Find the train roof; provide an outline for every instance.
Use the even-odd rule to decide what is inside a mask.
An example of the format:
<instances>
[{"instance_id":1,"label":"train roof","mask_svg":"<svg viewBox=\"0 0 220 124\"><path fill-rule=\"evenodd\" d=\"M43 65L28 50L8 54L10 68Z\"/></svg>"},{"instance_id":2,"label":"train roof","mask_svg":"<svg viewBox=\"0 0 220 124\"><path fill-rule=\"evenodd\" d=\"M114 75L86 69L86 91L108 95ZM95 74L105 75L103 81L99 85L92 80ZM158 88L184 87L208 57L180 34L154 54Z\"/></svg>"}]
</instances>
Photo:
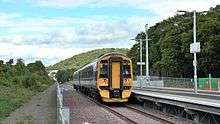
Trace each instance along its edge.
<instances>
[{"instance_id":1,"label":"train roof","mask_svg":"<svg viewBox=\"0 0 220 124\"><path fill-rule=\"evenodd\" d=\"M124 54L115 52L110 52L112 53L101 54L103 55L99 56L99 59L101 59L107 56L114 55L119 55L127 58L128 57Z\"/></svg>"},{"instance_id":2,"label":"train roof","mask_svg":"<svg viewBox=\"0 0 220 124\"><path fill-rule=\"evenodd\" d=\"M100 60L105 57L114 55L121 56L128 58L125 54L114 52L110 52L112 53L108 53L100 55L98 58L94 60L90 63L86 65L79 69L75 72L73 73L75 74L81 71L82 70L83 70L88 67L96 65L96 63Z\"/></svg>"},{"instance_id":3,"label":"train roof","mask_svg":"<svg viewBox=\"0 0 220 124\"><path fill-rule=\"evenodd\" d=\"M79 69L75 72L74 73L74 74L79 72L79 71L83 70L88 67L93 66L98 62L98 59L95 59L94 61L86 65Z\"/></svg>"}]
</instances>

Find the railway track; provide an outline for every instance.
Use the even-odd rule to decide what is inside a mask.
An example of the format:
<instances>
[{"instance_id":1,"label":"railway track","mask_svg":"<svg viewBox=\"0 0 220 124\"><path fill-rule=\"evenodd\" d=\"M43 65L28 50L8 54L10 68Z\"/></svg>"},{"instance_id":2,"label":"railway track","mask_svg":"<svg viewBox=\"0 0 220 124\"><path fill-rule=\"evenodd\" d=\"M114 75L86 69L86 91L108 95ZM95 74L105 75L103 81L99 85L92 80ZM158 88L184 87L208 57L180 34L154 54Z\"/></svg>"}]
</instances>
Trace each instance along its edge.
<instances>
[{"instance_id":1,"label":"railway track","mask_svg":"<svg viewBox=\"0 0 220 124\"><path fill-rule=\"evenodd\" d=\"M130 105L125 105L127 108L132 110L136 112L144 115L148 117L155 118L153 119L157 120L162 123L169 124L175 124L175 123L168 120L166 119L168 118L164 118L157 116L159 115L155 115L149 112L147 112L138 108L134 107Z\"/></svg>"},{"instance_id":2,"label":"railway track","mask_svg":"<svg viewBox=\"0 0 220 124\"><path fill-rule=\"evenodd\" d=\"M149 124L176 124L170 121L153 114L146 112L143 110L142 110L139 108L134 107L130 105L125 104L117 105L110 106L100 102L93 98L81 93L77 92L78 93L85 97L97 105L101 107L115 115L129 124L139 124L143 123L146 124L143 121L147 121L146 123ZM67 88L68 86L71 90L72 89L74 88L69 84L67 84ZM128 117L128 113L133 114L129 116ZM143 120L142 123L141 120Z\"/></svg>"},{"instance_id":3,"label":"railway track","mask_svg":"<svg viewBox=\"0 0 220 124\"><path fill-rule=\"evenodd\" d=\"M86 97L93 102L103 108L115 115L129 124L139 124L143 123L152 124L156 123L159 124L175 124L163 118L161 118L152 114L148 113L145 112L141 110L131 106L123 104L124 105L118 106L109 106L102 103L90 97L86 96L84 97ZM133 115L134 116L129 115L131 116L126 115L129 113ZM143 122L145 121L149 121L147 122ZM140 121L141 120L142 120L144 121ZM140 117L141 116L143 117Z\"/></svg>"},{"instance_id":4,"label":"railway track","mask_svg":"<svg viewBox=\"0 0 220 124\"><path fill-rule=\"evenodd\" d=\"M175 124L168 121L152 115L144 112L140 110L133 108L130 106L123 104L119 105L121 106L116 105L110 106L100 102L95 99L88 96L84 94L77 92L78 93L85 97L97 105L103 108L111 113L115 115L126 122L126 123L131 124L156 124ZM68 85L69 88L73 89L71 85ZM128 113L130 113L130 116L128 116Z\"/></svg>"},{"instance_id":5,"label":"railway track","mask_svg":"<svg viewBox=\"0 0 220 124\"><path fill-rule=\"evenodd\" d=\"M153 113L145 111L145 110L140 108L136 106L128 105L130 104L111 105L107 105L98 101L97 100L86 95L81 93L77 92L97 105L103 108L111 113L115 115L127 123L132 124L145 124L145 121L148 124L175 124L175 122L178 122L178 119L175 120L175 118L171 119L172 117L158 116L158 114ZM66 86L72 89L74 88L70 85ZM132 117L131 114L129 117L128 113L132 113ZM139 121L139 119L142 120L144 121Z\"/></svg>"},{"instance_id":6,"label":"railway track","mask_svg":"<svg viewBox=\"0 0 220 124\"><path fill-rule=\"evenodd\" d=\"M87 98L95 103L105 109L109 111L113 114L120 118L126 122L130 124L138 124L138 123L131 119L125 116L119 112L118 112L112 108L108 106L103 104L98 101L87 96Z\"/></svg>"}]
</instances>

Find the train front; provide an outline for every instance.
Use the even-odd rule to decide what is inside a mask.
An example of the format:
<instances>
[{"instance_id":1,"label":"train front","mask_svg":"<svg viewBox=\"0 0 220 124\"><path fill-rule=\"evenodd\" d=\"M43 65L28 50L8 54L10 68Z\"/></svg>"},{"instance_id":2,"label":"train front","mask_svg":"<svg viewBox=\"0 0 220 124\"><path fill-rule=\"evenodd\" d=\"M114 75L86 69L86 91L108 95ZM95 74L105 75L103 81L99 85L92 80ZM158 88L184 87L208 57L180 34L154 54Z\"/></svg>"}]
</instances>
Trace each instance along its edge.
<instances>
[{"instance_id":1,"label":"train front","mask_svg":"<svg viewBox=\"0 0 220 124\"><path fill-rule=\"evenodd\" d=\"M127 102L129 97L130 97L133 83L132 67L132 63L130 58L126 57L125 55L119 54L109 54L102 56L99 60L98 64L97 83L97 88L102 99L102 101L107 102Z\"/></svg>"}]
</instances>

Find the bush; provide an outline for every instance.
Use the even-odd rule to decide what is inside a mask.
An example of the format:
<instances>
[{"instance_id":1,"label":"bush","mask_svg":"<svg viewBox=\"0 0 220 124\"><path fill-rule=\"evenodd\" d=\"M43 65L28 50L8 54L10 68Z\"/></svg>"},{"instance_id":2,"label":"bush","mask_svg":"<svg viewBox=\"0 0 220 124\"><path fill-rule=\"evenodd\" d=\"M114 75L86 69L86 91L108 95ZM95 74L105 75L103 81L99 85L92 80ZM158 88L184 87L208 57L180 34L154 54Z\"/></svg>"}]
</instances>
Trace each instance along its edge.
<instances>
[{"instance_id":1,"label":"bush","mask_svg":"<svg viewBox=\"0 0 220 124\"><path fill-rule=\"evenodd\" d=\"M4 118L9 115L12 111L19 107L24 103L30 99L35 93L43 91L50 85L54 82L49 78L47 74L44 66L42 62L38 61L34 63L30 63L27 67L21 59L20 58L14 66L12 58L8 63L7 61L5 65L3 61L0 61L0 112L0 120Z\"/></svg>"}]
</instances>

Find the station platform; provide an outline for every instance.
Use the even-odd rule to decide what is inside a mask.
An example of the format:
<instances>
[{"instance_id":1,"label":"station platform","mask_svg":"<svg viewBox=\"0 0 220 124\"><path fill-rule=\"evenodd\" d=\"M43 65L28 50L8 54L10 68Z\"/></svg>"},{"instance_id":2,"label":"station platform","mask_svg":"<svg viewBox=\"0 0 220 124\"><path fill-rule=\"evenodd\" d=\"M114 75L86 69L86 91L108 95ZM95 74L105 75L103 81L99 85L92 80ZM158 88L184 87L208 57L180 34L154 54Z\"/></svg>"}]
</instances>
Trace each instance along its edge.
<instances>
[{"instance_id":1,"label":"station platform","mask_svg":"<svg viewBox=\"0 0 220 124\"><path fill-rule=\"evenodd\" d=\"M141 100L145 100L154 101L152 102L167 104L185 108L186 109L200 111L213 114L220 115L220 96L211 94L210 95L206 94L198 94L190 93L192 94L180 92L161 91L160 93L160 90L154 90L154 91L151 89L148 90L147 88L142 89L138 88L134 88L132 92L135 97Z\"/></svg>"}]
</instances>

